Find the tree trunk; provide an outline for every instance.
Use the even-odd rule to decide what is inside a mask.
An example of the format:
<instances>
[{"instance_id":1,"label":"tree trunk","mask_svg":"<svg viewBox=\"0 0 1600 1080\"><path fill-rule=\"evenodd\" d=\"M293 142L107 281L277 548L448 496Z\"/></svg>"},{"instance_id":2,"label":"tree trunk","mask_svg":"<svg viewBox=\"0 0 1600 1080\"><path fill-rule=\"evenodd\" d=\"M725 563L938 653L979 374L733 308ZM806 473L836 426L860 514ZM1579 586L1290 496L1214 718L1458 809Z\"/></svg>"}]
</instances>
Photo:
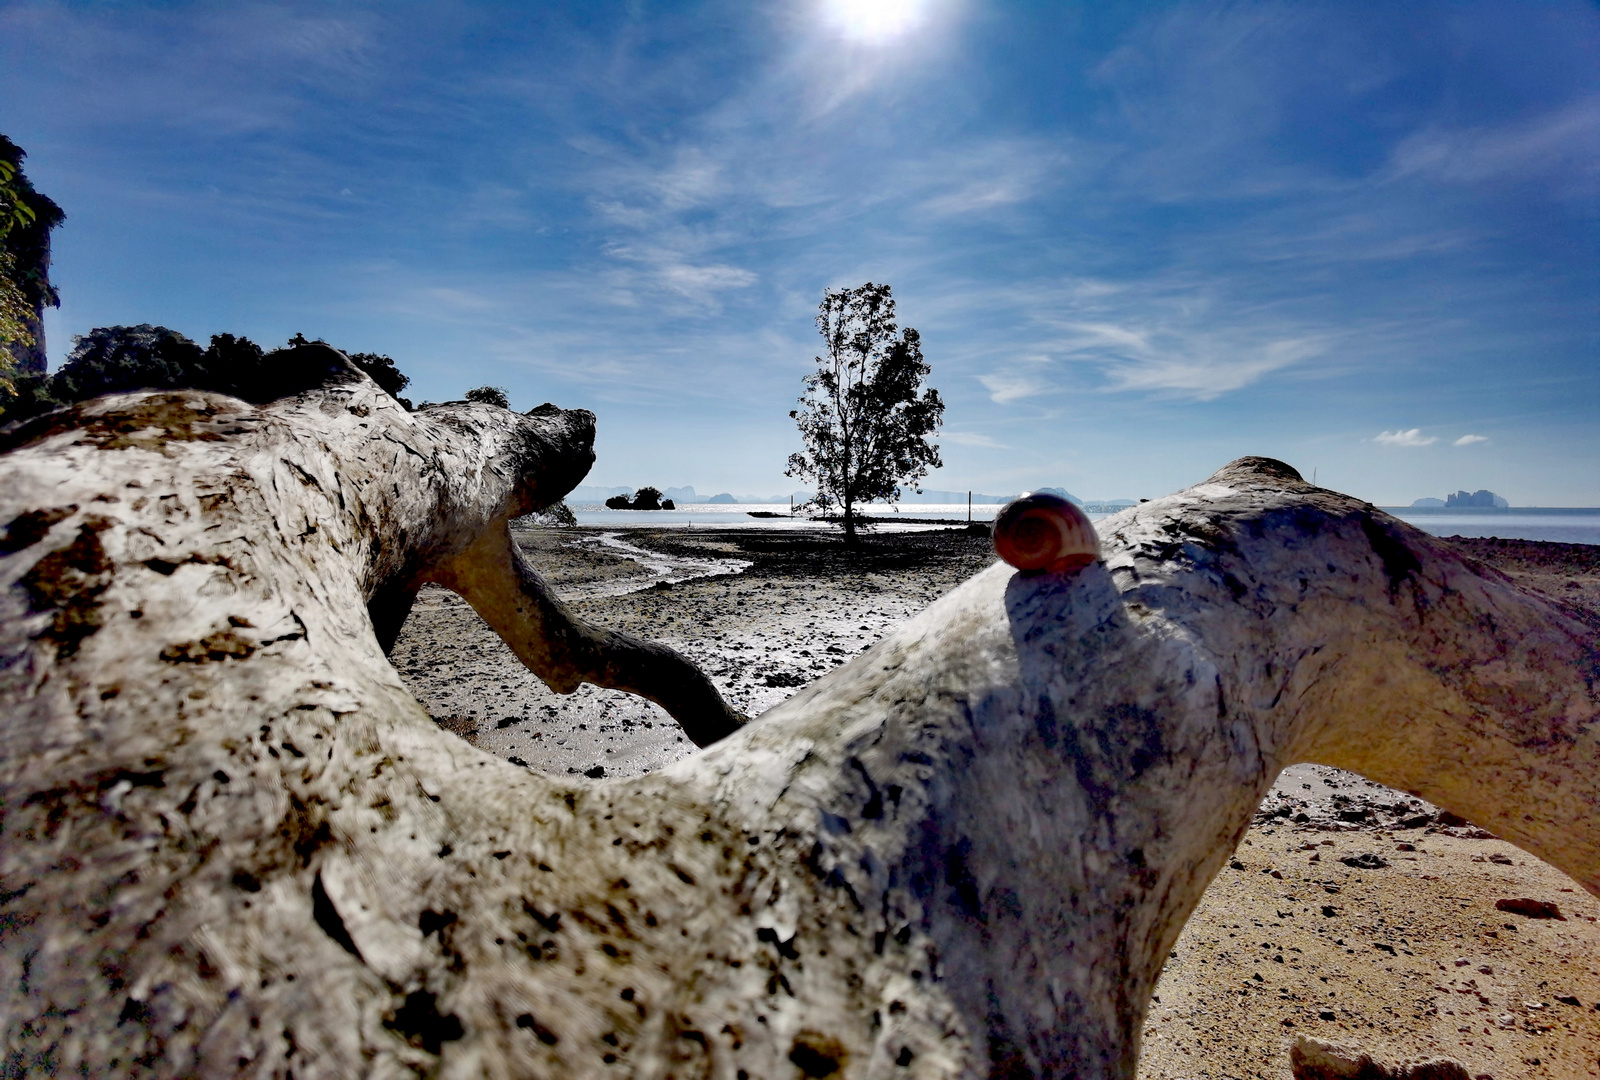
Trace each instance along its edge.
<instances>
[{"instance_id":1,"label":"tree trunk","mask_svg":"<svg viewBox=\"0 0 1600 1080\"><path fill-rule=\"evenodd\" d=\"M0 462L6 521L0 688L9 730L0 747L0 953L8 1066L15 1073L526 1076L1036 1075L1132 1078L1146 1003L1171 944L1281 767L1304 759L1357 769L1491 827L1600 892L1600 657L1587 627L1436 540L1262 458L1239 461L1197 487L1102 522L1106 561L1068 576L987 569L858 658L705 752L647 777L593 783L540 776L484 754L431 723L386 662L363 605L382 582L436 576L466 590L527 659L559 668L587 648L548 630L549 610L497 599L527 577L500 537L505 519L571 487L587 418L553 410L510 420L484 406L380 417L378 397L357 387L253 411L207 394L135 395L93 405Z\"/></svg>"}]
</instances>

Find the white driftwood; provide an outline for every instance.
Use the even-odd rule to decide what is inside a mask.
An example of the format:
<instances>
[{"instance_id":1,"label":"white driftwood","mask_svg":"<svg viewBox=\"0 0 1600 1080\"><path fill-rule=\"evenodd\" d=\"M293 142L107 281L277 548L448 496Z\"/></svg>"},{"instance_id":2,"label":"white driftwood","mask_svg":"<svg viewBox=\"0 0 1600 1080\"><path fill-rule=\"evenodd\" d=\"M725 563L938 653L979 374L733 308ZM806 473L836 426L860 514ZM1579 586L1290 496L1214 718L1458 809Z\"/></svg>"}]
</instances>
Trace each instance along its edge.
<instances>
[{"instance_id":1,"label":"white driftwood","mask_svg":"<svg viewBox=\"0 0 1600 1080\"><path fill-rule=\"evenodd\" d=\"M480 752L433 724L387 664L367 603L391 635L419 572L459 588L528 661L557 667L520 558L500 538L506 517L576 483L548 437L566 413L520 418L521 435L471 409L383 416L381 394L360 382L254 410L206 394L136 395L86 409L83 428L56 431L0 458L0 519L11 522L3 560L0 960L9 1071L167 1075L709 1076L1133 1076L1145 1005L1166 953L1281 767L1305 759L1353 769L1466 815L1600 891L1600 659L1585 627L1430 537L1262 458L1237 461L1201 485L1103 522L1106 561L1069 576L985 570L862 656L701 754L643 778L591 783L540 776ZM484 513L488 484L522 492Z\"/></svg>"}]
</instances>

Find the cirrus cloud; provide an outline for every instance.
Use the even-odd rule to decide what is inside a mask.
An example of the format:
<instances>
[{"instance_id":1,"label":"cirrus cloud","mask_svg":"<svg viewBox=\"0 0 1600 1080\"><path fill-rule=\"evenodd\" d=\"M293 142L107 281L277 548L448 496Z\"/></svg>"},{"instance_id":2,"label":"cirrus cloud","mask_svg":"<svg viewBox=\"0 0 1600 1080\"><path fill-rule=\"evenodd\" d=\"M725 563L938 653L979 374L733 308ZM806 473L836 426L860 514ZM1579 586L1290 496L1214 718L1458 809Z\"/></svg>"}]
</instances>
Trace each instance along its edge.
<instances>
[{"instance_id":1,"label":"cirrus cloud","mask_svg":"<svg viewBox=\"0 0 1600 1080\"><path fill-rule=\"evenodd\" d=\"M1414 428L1405 430L1385 431L1374 437L1374 441L1388 445L1407 447L1421 447L1430 445L1438 441L1438 436L1423 436L1419 428Z\"/></svg>"}]
</instances>

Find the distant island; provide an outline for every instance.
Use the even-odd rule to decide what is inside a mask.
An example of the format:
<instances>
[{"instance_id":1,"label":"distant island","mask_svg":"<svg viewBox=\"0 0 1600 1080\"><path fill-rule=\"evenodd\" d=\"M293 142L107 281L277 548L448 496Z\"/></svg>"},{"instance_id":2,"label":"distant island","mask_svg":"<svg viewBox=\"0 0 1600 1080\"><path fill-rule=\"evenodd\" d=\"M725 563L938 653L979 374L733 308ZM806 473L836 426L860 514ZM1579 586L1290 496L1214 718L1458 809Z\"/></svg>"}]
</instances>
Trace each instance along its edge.
<instances>
[{"instance_id":1,"label":"distant island","mask_svg":"<svg viewBox=\"0 0 1600 1080\"><path fill-rule=\"evenodd\" d=\"M1510 504L1506 498L1484 489L1471 493L1461 490L1447 496L1445 500L1427 497L1417 499L1410 505L1414 508L1486 509L1495 508L1508 508Z\"/></svg>"}]
</instances>

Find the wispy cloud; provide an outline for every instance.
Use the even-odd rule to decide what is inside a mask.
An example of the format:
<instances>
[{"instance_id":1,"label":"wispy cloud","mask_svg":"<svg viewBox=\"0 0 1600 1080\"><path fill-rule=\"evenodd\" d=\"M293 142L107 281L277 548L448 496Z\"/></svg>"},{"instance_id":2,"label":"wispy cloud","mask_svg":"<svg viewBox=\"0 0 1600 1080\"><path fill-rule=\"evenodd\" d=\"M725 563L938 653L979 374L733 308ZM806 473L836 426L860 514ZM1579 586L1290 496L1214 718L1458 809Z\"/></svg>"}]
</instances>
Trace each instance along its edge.
<instances>
[{"instance_id":1,"label":"wispy cloud","mask_svg":"<svg viewBox=\"0 0 1600 1080\"><path fill-rule=\"evenodd\" d=\"M747 269L723 263L693 261L679 252L658 248L637 248L613 243L603 250L611 258L629 265L630 269L615 276L622 287L644 287L665 290L701 307L715 308L721 294L727 290L748 288L758 282L758 275Z\"/></svg>"},{"instance_id":2,"label":"wispy cloud","mask_svg":"<svg viewBox=\"0 0 1600 1080\"><path fill-rule=\"evenodd\" d=\"M1575 101L1556 109L1500 125L1465 128L1431 127L1404 138L1395 148L1391 167L1399 177L1421 176L1459 186L1497 180L1538 178L1553 181L1564 194L1593 194L1600 185L1600 94Z\"/></svg>"},{"instance_id":3,"label":"wispy cloud","mask_svg":"<svg viewBox=\"0 0 1600 1080\"><path fill-rule=\"evenodd\" d=\"M963 446L986 448L1008 448L1004 445L985 434L969 432L948 432L941 432L938 437L940 442Z\"/></svg>"},{"instance_id":4,"label":"wispy cloud","mask_svg":"<svg viewBox=\"0 0 1600 1080\"><path fill-rule=\"evenodd\" d=\"M995 404L1005 405L1048 392L1052 385L1045 379L1028 373L1013 371L1000 371L977 376L980 382L990 393L990 398Z\"/></svg>"},{"instance_id":5,"label":"wispy cloud","mask_svg":"<svg viewBox=\"0 0 1600 1080\"><path fill-rule=\"evenodd\" d=\"M1454 441L1453 446L1466 446L1489 441L1488 437L1475 434L1468 434L1462 436Z\"/></svg>"},{"instance_id":6,"label":"wispy cloud","mask_svg":"<svg viewBox=\"0 0 1600 1080\"><path fill-rule=\"evenodd\" d=\"M1403 447L1422 447L1434 444L1439 441L1437 436L1424 436L1418 428L1392 431L1384 431L1374 437L1374 441L1382 444Z\"/></svg>"}]
</instances>

